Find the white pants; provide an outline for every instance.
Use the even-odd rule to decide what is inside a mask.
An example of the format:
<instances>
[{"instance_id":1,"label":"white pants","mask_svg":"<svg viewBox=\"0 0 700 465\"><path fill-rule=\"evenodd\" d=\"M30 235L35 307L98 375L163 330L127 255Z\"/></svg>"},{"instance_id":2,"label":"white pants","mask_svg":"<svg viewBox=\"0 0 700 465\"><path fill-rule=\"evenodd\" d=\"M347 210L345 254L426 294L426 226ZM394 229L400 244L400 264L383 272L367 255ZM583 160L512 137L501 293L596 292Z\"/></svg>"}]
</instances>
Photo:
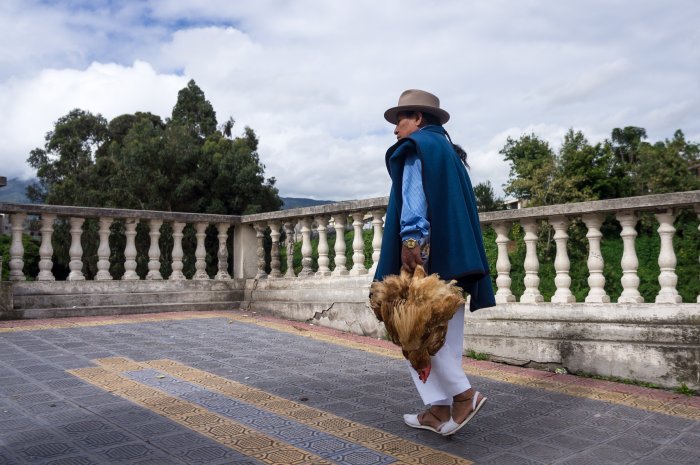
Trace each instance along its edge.
<instances>
[{"instance_id":1,"label":"white pants","mask_svg":"<svg viewBox=\"0 0 700 465\"><path fill-rule=\"evenodd\" d=\"M407 361L410 374L425 405L452 405L453 397L469 389L471 385L462 368L462 356L464 333L464 321L465 309L462 305L449 322L444 346L431 358L431 371L426 384L419 379L418 374Z\"/></svg>"}]
</instances>

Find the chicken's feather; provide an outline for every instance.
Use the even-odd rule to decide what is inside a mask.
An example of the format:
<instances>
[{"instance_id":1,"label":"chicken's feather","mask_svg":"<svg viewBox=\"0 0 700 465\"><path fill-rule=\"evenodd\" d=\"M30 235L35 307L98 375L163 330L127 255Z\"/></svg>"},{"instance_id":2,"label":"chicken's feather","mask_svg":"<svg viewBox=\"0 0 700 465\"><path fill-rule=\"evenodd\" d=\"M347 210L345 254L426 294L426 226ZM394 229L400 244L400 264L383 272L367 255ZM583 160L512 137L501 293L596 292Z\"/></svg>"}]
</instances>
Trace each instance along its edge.
<instances>
[{"instance_id":1,"label":"chicken's feather","mask_svg":"<svg viewBox=\"0 0 700 465\"><path fill-rule=\"evenodd\" d=\"M403 270L400 275L392 275L385 277L384 281L372 283L370 305L378 319L384 322L388 334L392 342L402 347L404 355L409 361L414 369L418 370L430 364L430 356L435 354L444 344L447 328L447 324L464 300L462 290L457 286L455 281L446 282L441 280L437 274L427 276L423 268L419 265L412 276Z\"/></svg>"}]
</instances>

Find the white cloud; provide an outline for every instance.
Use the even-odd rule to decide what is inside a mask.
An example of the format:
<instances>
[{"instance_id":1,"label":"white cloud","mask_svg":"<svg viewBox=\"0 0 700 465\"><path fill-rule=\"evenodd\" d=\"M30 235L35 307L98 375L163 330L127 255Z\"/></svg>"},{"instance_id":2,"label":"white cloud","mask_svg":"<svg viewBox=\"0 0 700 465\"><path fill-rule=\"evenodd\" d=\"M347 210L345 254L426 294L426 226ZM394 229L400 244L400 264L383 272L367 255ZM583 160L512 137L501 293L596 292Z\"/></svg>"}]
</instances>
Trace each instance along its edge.
<instances>
[{"instance_id":1,"label":"white cloud","mask_svg":"<svg viewBox=\"0 0 700 465\"><path fill-rule=\"evenodd\" d=\"M126 113L146 111L161 115L170 115L178 90L186 85L186 79L180 76L158 75L148 63L136 62L129 67L112 64L94 63L84 70L58 70L46 69L30 80L11 79L0 85L0 104L5 109L0 117L0 140L6 141L0 151L0 161L8 177L14 176L29 177L35 174L24 162L33 148L43 146L45 133L53 128L53 122L75 108L101 114L108 119Z\"/></svg>"},{"instance_id":2,"label":"white cloud","mask_svg":"<svg viewBox=\"0 0 700 465\"><path fill-rule=\"evenodd\" d=\"M452 116L446 130L468 151L473 183L490 180L499 194L509 169L498 152L507 138L533 131L556 147L569 127L583 131L592 143L607 137L614 126L643 125L653 140L671 137L675 129L683 129L689 138L700 134L700 124L691 111L699 105L700 35L695 23L700 5L690 0L674 2L674 7L641 1L632 8L623 2L593 1L551 3L539 0L478 2L409 0L334 2L316 0L274 1L181 1L44 3L9 0L0 9L0 44L0 55L0 138L0 162L6 176L30 172L24 163L30 149L43 144L43 136L57 118L76 106L110 118L124 112L149 111L168 117L179 91L191 77L204 91L221 121L234 116L237 130L249 125L260 135L260 155L268 176L276 177L282 195L337 199L386 195L389 181L384 165L384 152L393 142L392 127L382 119L383 110L395 104L402 89L418 87L435 92Z\"/></svg>"}]
</instances>

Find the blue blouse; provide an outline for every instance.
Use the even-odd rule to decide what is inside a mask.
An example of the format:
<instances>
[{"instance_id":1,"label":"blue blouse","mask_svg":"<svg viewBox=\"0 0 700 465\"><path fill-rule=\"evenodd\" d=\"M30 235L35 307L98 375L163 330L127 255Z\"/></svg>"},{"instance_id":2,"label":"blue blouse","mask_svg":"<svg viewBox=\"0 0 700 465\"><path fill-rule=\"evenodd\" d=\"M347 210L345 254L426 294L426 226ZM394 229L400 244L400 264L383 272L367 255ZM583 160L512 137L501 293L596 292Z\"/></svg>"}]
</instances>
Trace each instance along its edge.
<instances>
[{"instance_id":1,"label":"blue blouse","mask_svg":"<svg viewBox=\"0 0 700 465\"><path fill-rule=\"evenodd\" d=\"M414 152L406 157L403 173L402 184L402 193L403 201L400 220L400 234L402 241L411 238L418 240L429 237L430 224L427 218L427 203L422 180L422 162Z\"/></svg>"}]
</instances>

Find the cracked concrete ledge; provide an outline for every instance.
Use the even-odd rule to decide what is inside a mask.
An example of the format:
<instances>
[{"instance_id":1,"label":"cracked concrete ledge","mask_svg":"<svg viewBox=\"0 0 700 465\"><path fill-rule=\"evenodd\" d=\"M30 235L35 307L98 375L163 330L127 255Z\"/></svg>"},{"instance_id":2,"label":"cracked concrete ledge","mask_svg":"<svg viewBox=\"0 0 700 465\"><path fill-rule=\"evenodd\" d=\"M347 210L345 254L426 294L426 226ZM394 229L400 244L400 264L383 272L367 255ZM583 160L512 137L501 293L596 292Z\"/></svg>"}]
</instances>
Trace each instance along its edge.
<instances>
[{"instance_id":1,"label":"cracked concrete ledge","mask_svg":"<svg viewBox=\"0 0 700 465\"><path fill-rule=\"evenodd\" d=\"M372 279L370 275L353 277L333 277L320 279L316 277L289 279L282 278L257 280L256 284L246 283L246 302L250 310L292 320L367 336L380 337L384 336L384 326L376 318L368 305L369 286Z\"/></svg>"},{"instance_id":2,"label":"cracked concrete ledge","mask_svg":"<svg viewBox=\"0 0 700 465\"><path fill-rule=\"evenodd\" d=\"M632 305L610 304L586 304L560 305L548 303L536 304L518 304L514 303L472 313L465 316L465 349L488 355L491 360L522 366L560 366L574 373L583 372L649 382L671 388L685 384L692 389L700 388L700 304L644 304Z\"/></svg>"}]
</instances>

